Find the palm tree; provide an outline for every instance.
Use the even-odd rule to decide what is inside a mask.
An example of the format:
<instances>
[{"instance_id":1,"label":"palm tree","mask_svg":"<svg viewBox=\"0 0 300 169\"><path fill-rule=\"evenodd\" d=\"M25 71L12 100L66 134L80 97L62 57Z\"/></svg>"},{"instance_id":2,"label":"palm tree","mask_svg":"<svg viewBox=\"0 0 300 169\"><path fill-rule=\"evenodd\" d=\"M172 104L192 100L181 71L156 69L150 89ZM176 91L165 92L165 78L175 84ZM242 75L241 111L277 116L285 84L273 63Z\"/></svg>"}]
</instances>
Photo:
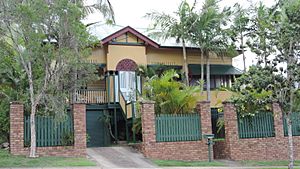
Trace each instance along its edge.
<instances>
[{"instance_id":1,"label":"palm tree","mask_svg":"<svg viewBox=\"0 0 300 169\"><path fill-rule=\"evenodd\" d=\"M146 18L147 17L154 21L153 26L154 27L150 29L160 29L160 31L150 33L150 37L151 36L162 38L165 40L170 37L175 38L177 43L181 42L182 44L183 58L183 68L185 76L185 84L189 86L188 72L188 68L186 52L186 44L190 39L191 26L192 26L195 19L195 13L193 13L194 6L192 7L184 0L180 5L178 9L175 13L177 17L174 17L170 15L164 13L154 12L146 14Z\"/></svg>"},{"instance_id":2,"label":"palm tree","mask_svg":"<svg viewBox=\"0 0 300 169\"><path fill-rule=\"evenodd\" d=\"M226 25L230 12L227 8L220 12L219 7L216 0L206 0L199 14L198 13L198 18L196 23L193 27L193 42L199 46L201 51L201 81L205 80L204 79L204 67L203 62L205 57L206 61L206 80L207 96L207 100L210 101L210 55L214 54L220 57L231 55L235 54L235 49L233 43L230 42L231 38L229 36L226 29L223 28L224 25Z\"/></svg>"},{"instance_id":3,"label":"palm tree","mask_svg":"<svg viewBox=\"0 0 300 169\"><path fill-rule=\"evenodd\" d=\"M103 16L106 20L106 22L111 23L115 23L115 17L113 7L110 1L111 0L97 0L96 2L91 4L85 5L83 7L83 14L88 15L96 12L99 11ZM85 26L90 26L96 23L98 22L96 22L94 23L90 23Z\"/></svg>"},{"instance_id":4,"label":"palm tree","mask_svg":"<svg viewBox=\"0 0 300 169\"><path fill-rule=\"evenodd\" d=\"M97 12L97 11L101 13L107 24L115 24L115 16L112 4L111 4L110 0L97 0L96 2L91 4L85 5L83 7L83 14L86 16L93 13ZM87 23L86 26L87 27L91 26L98 23L103 22L101 21L96 21L98 22Z\"/></svg>"}]
</instances>

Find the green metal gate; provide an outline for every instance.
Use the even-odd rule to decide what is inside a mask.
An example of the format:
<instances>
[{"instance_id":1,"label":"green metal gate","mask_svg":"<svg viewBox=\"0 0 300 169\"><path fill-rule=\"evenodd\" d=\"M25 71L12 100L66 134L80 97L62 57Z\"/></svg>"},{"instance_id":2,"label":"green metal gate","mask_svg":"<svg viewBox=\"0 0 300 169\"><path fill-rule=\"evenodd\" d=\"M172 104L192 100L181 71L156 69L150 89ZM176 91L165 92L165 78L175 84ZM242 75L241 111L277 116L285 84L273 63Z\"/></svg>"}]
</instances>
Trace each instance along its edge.
<instances>
[{"instance_id":1,"label":"green metal gate","mask_svg":"<svg viewBox=\"0 0 300 169\"><path fill-rule=\"evenodd\" d=\"M104 122L103 118L104 114L104 110L100 110L92 109L86 111L86 120L87 140L87 147L100 147L109 146L111 141L110 134L109 135L108 125Z\"/></svg>"}]
</instances>

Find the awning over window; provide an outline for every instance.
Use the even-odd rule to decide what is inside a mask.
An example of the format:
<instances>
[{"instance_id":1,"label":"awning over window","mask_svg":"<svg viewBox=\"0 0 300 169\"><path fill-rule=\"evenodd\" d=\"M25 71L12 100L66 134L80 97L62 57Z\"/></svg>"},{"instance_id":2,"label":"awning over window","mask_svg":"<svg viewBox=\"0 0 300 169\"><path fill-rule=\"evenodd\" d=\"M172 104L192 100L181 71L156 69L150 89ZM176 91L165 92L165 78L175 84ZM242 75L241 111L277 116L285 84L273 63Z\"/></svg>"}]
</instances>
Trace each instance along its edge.
<instances>
[{"instance_id":1,"label":"awning over window","mask_svg":"<svg viewBox=\"0 0 300 169\"><path fill-rule=\"evenodd\" d=\"M243 73L242 71L238 69L231 65L210 65L210 74L213 75L239 75ZM189 74L192 75L200 75L201 73L201 65L197 64L191 64L189 65L188 66L189 70ZM206 65L204 65L204 76L206 73Z\"/></svg>"}]
</instances>

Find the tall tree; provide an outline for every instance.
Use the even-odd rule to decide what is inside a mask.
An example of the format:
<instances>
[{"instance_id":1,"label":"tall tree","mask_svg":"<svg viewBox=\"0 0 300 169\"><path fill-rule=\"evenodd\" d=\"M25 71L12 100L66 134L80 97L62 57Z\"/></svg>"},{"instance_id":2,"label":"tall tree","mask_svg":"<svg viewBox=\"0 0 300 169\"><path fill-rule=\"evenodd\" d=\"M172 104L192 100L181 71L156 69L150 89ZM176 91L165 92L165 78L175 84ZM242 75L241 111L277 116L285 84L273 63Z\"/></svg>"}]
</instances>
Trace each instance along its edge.
<instances>
[{"instance_id":1,"label":"tall tree","mask_svg":"<svg viewBox=\"0 0 300 169\"><path fill-rule=\"evenodd\" d=\"M175 38L177 43L181 42L182 44L183 58L183 68L185 77L184 77L186 86L187 85L189 85L189 77L187 59L186 45L189 40L190 40L190 36L191 28L195 20L195 16L193 12L194 7L195 6L191 7L190 6L186 0L183 0L179 7L177 11L175 12L176 16L174 17L168 14L156 12L154 12L146 14L146 17L150 18L153 22L153 28L149 28L152 29L157 29L162 31L159 31L153 32L149 35L152 36L162 38L165 40L170 37Z\"/></svg>"},{"instance_id":2,"label":"tall tree","mask_svg":"<svg viewBox=\"0 0 300 169\"><path fill-rule=\"evenodd\" d=\"M85 8L82 1L64 0L53 0L49 1L41 0L2 0L0 4L0 51L8 51L12 50L14 54L9 56L21 67L21 72L25 73L28 82L26 86L28 93L30 115L31 137L30 152L29 157L36 157L36 145L35 116L38 111L50 112L64 112L69 99L69 93L94 78L95 67L90 65L85 64L83 59L88 56L90 50L86 47L91 44L90 37L81 21L86 15Z\"/></svg>"},{"instance_id":3,"label":"tall tree","mask_svg":"<svg viewBox=\"0 0 300 169\"><path fill-rule=\"evenodd\" d=\"M204 3L202 8L198 15L198 18L193 26L192 32L193 38L193 42L199 46L201 50L201 82L204 78L204 67L203 62L206 58L206 82L207 96L207 100L210 101L210 59L210 55L216 55L219 57L235 55L236 54L235 47L228 33L228 29L223 28L226 26L229 17L231 13L229 9L224 9L220 11L217 0L206 0Z\"/></svg>"},{"instance_id":4,"label":"tall tree","mask_svg":"<svg viewBox=\"0 0 300 169\"><path fill-rule=\"evenodd\" d=\"M270 62L268 58L274 51L273 50L272 46L268 40L269 37L271 32L268 30L272 29L271 24L269 24L270 18L271 17L272 17L274 13L272 15L272 9L267 8L262 2L259 2L259 4L250 9L250 13L252 13L253 14L247 18L251 19L249 21L249 28L250 26L248 37L249 37L246 43L250 47L251 51L258 55L258 63L266 66Z\"/></svg>"},{"instance_id":5,"label":"tall tree","mask_svg":"<svg viewBox=\"0 0 300 169\"><path fill-rule=\"evenodd\" d=\"M265 60L265 65L260 65L261 61L256 67L250 69L250 72L245 74L241 79L239 79L235 85L239 92L242 93L241 97L237 97L237 100L242 102L242 107L257 107L261 109L268 107L266 104L274 101L278 102L284 115L284 117L287 123L288 133L288 141L289 169L294 168L294 151L293 144L292 121L291 117L292 113L300 111L300 95L299 90L300 72L299 70L300 62L299 58L300 54L300 50L299 46L300 42L300 13L299 15L300 4L300 0L290 0L286 1L279 1L274 7L268 8L260 5L257 9L260 13L262 8L267 9L263 12L267 15L264 23L265 33L261 33L261 29L256 29L254 33L258 36L258 39L263 39L263 43L255 44L255 40L251 39L254 44L252 44L253 49L257 51L268 51L266 52L260 52L258 56L264 59L272 55L276 57L271 61ZM246 99L247 103L242 101L253 94L260 95L266 91L270 93L264 97L260 97L259 105L248 99ZM282 66L278 66L285 63L286 67ZM258 20L262 16L256 16ZM267 50L261 50L263 49L269 49ZM241 86L245 86L242 89Z\"/></svg>"},{"instance_id":6,"label":"tall tree","mask_svg":"<svg viewBox=\"0 0 300 169\"><path fill-rule=\"evenodd\" d=\"M242 8L243 7L239 4L235 4L234 6L235 8L234 15L233 24L231 27L231 28L233 35L232 37L236 39L233 40L239 41L238 42L240 45L239 49L240 47L242 54L243 60L243 64L244 72L246 72L246 61L245 50L246 38L248 34L249 36L249 15L247 10Z\"/></svg>"},{"instance_id":7,"label":"tall tree","mask_svg":"<svg viewBox=\"0 0 300 169\"><path fill-rule=\"evenodd\" d=\"M299 97L298 93L299 89L296 85L300 80L300 72L299 70L300 62L299 58L300 54L300 50L299 46L300 42L300 15L299 11L300 7L300 0L289 0L280 2L279 3L271 14L275 13L274 14L274 20L272 17L272 24L271 28L276 28L271 30L273 31L273 36L271 45L275 44L276 50L280 52L277 56L275 61L280 62L286 63L287 66L286 71L285 87L283 89L280 85L276 90L276 95L280 104L285 115L288 128L288 134L289 160L290 158L289 169L294 168L294 153L292 131L292 122L291 118L292 112L298 109L299 111Z\"/></svg>"}]
</instances>

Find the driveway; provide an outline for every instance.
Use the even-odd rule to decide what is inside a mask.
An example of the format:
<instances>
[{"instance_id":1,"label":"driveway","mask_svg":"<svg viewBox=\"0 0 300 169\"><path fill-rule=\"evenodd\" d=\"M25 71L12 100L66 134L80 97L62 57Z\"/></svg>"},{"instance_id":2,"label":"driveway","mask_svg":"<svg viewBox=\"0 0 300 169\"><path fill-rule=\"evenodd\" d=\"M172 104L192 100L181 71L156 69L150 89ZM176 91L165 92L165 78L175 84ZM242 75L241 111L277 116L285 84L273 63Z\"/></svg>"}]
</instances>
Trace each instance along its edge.
<instances>
[{"instance_id":1,"label":"driveway","mask_svg":"<svg viewBox=\"0 0 300 169\"><path fill-rule=\"evenodd\" d=\"M99 163L100 167L105 169L116 168L159 168L149 160L147 159L140 153L130 147L125 146L121 146L119 147L108 147L88 148L87 151L89 156L98 163Z\"/></svg>"}]
</instances>

